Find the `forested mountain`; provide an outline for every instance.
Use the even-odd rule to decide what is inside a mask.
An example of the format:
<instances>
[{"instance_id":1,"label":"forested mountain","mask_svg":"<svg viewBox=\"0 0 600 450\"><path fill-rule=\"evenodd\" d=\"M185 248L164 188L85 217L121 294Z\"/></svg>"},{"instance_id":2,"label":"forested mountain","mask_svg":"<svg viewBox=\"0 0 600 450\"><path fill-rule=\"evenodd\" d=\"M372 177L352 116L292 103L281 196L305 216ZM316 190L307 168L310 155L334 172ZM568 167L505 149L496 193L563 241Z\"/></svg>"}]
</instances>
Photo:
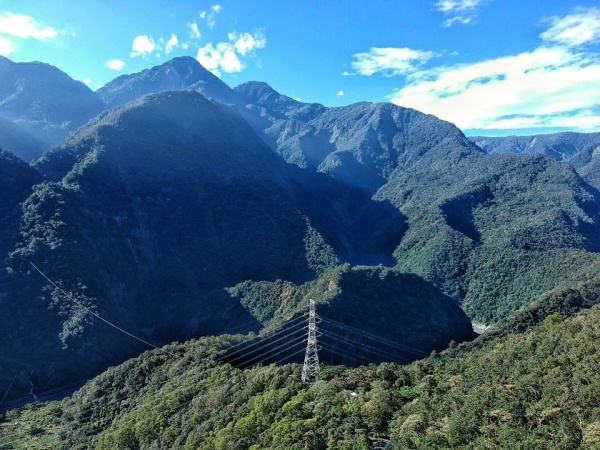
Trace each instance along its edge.
<instances>
[{"instance_id":1,"label":"forested mountain","mask_svg":"<svg viewBox=\"0 0 600 450\"><path fill-rule=\"evenodd\" d=\"M298 167L287 165L258 137L235 110L192 91L171 91L150 95L100 115L32 165L38 178L30 187L31 192L21 200L19 236L14 223L8 244L8 259L1 308L6 336L17 336L25 323L31 332L9 351L11 364L2 367L2 379L9 381L15 372L20 373L12 395L24 392L30 381L42 389L72 381L94 373L145 348L144 344L102 323L92 312L154 345L209 334L219 334L238 327L257 330L276 312L278 299L260 313L225 289L249 280L271 282L279 279L300 285L315 279L340 262L393 263L392 253L405 231L403 216L386 202L374 201L355 188L317 173L302 173ZM413 345L427 352L470 337L470 323L450 298L438 297L436 305L425 308L423 320L412 323ZM373 304L389 301L388 287L377 276L363 281ZM417 331L425 325L432 313L438 326L432 334L419 338ZM409 300L407 308L429 300L431 286ZM47 280L34 270L32 263L59 285L48 288ZM358 300L348 311L359 315L361 306ZM23 310L22 315L14 321L10 312ZM306 304L306 296L299 296L294 304Z\"/></svg>"},{"instance_id":2,"label":"forested mountain","mask_svg":"<svg viewBox=\"0 0 600 450\"><path fill-rule=\"evenodd\" d=\"M544 154L558 161L564 161L568 160L589 145L595 142L600 143L600 133L589 133L562 132L556 133L525 136L489 137L474 136L469 138L485 151L488 153L501 153L520 154L539 153Z\"/></svg>"},{"instance_id":3,"label":"forested mountain","mask_svg":"<svg viewBox=\"0 0 600 450\"><path fill-rule=\"evenodd\" d=\"M302 104L277 93L263 83L247 83L235 88L249 103L246 108L259 113L262 121L249 119L256 129L264 134L265 140L288 162L302 167L306 167L358 186L372 194L381 186L396 167L402 166L407 168L424 153L437 146L445 139L454 140L461 145L466 140L459 129L448 123L417 111L388 104L359 103L345 107L328 108L315 104ZM473 151L481 151L472 145Z\"/></svg>"},{"instance_id":4,"label":"forested mountain","mask_svg":"<svg viewBox=\"0 0 600 450\"><path fill-rule=\"evenodd\" d=\"M37 62L27 63L15 63L0 55L0 116L13 121L29 135L28 139L35 139L43 144L43 151L57 144L71 132L88 121L105 108L102 102L95 93L82 83L74 80L57 68L47 64ZM41 155L39 144L33 145L29 152L22 148L24 144L19 144L12 148L7 148L22 155L23 159L30 160L31 153L35 152L36 157ZM0 140L1 145L11 145L4 135Z\"/></svg>"},{"instance_id":5,"label":"forested mountain","mask_svg":"<svg viewBox=\"0 0 600 450\"><path fill-rule=\"evenodd\" d=\"M364 336L352 345L334 332L353 329L413 349L418 353L384 351L394 362L406 362L445 348L449 342L472 339L469 319L493 325L507 319L530 325L522 314L536 316L535 325L562 307L547 299L583 285L592 292L600 262L599 191L593 136L570 137L573 149L592 139L568 164L540 154L488 154L451 124L411 109L384 103L362 103L336 108L298 102L257 81L231 89L191 58L178 58L152 69L118 78L95 93L44 64L20 65L1 59L0 92L7 92L2 108L15 114L0 122L0 144L35 153L39 136L23 125L29 123L60 124L62 138L78 123L82 126L28 166L7 151L0 153L0 172L7 200L1 207L0 329L5 342L0 369L0 386L10 386L6 400L84 379L156 345L242 330L262 332L257 339L267 348L272 348L274 330L288 330L305 312L309 297L316 299L324 330L339 341L325 341L324 362L352 365L386 360ZM591 307L599 298L586 294L583 308ZM505 325L500 338L520 327ZM430 423L439 428L445 419L436 418ZM46 90L64 98L55 101ZM292 369L272 369L279 375ZM288 351L285 361L296 361Z\"/></svg>"},{"instance_id":6,"label":"forested mountain","mask_svg":"<svg viewBox=\"0 0 600 450\"><path fill-rule=\"evenodd\" d=\"M406 217L407 229L394 253L399 270L419 274L461 303L471 318L487 324L505 318L543 292L585 277L591 265L598 261L598 192L583 181L571 167L541 155L488 155L467 139L459 129L432 116L394 105L362 103L339 108L325 108L319 105L306 105L279 94L263 83L246 83L235 88L248 102L247 109L258 113L261 119L253 122L255 128L273 148L289 162L334 177L374 195L374 199L391 203Z\"/></svg>"}]
</instances>

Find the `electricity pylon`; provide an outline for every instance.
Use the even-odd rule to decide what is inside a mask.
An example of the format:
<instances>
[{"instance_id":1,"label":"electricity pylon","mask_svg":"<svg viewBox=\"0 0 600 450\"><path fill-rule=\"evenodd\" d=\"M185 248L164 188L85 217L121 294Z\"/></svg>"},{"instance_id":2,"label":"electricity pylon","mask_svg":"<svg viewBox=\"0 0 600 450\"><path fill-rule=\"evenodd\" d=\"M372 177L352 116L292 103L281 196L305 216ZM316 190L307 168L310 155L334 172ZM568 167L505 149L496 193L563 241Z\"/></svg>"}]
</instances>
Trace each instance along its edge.
<instances>
[{"instance_id":1,"label":"electricity pylon","mask_svg":"<svg viewBox=\"0 0 600 450\"><path fill-rule=\"evenodd\" d=\"M313 299L310 299L309 306L309 314L308 337L302 374L302 381L307 383L315 381L318 377L320 371L317 342L316 329L316 320L315 303Z\"/></svg>"}]
</instances>

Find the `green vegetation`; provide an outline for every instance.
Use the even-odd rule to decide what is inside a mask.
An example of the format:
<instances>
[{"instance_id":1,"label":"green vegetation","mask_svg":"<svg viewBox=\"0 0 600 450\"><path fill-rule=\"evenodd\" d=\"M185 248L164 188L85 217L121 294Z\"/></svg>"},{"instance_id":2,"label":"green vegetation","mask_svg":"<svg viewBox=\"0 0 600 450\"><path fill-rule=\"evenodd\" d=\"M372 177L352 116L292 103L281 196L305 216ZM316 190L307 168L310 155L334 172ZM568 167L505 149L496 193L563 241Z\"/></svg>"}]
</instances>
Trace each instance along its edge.
<instances>
[{"instance_id":1,"label":"green vegetation","mask_svg":"<svg viewBox=\"0 0 600 450\"><path fill-rule=\"evenodd\" d=\"M266 326L264 331L269 332L287 324L290 319L305 313L310 298L315 299L318 305L318 312L323 321L321 342L324 348L320 360L332 363L342 363L353 366L360 363L390 360L398 362L409 362L435 351L445 349L450 341L462 342L473 338L471 323L454 301L417 276L410 274L403 274L392 268L342 265L329 270L316 280L299 285L279 280L272 282L244 282L228 290L255 317ZM382 343L382 341L398 343L398 347ZM375 352L369 354L369 347Z\"/></svg>"},{"instance_id":2,"label":"green vegetation","mask_svg":"<svg viewBox=\"0 0 600 450\"><path fill-rule=\"evenodd\" d=\"M391 439L389 448L448 449L488 448L493 449L596 449L600 442L600 329L600 307L594 307L569 318L555 312L525 332L491 339L479 345L466 344L407 366L386 363L350 369L339 366L324 366L319 380L310 386L300 382L300 365L258 367L242 370L215 362L220 350L240 340L236 337L207 338L148 352L92 380L72 397L61 402L27 407L4 415L0 424L0 449L41 448L45 445L71 449L267 449L369 449L371 437ZM574 293L555 294L555 301L567 304ZM589 295L583 287L578 294Z\"/></svg>"},{"instance_id":3,"label":"green vegetation","mask_svg":"<svg viewBox=\"0 0 600 450\"><path fill-rule=\"evenodd\" d=\"M439 155L433 155L410 171L397 171L376 196L389 200L408 216L409 228L395 252L399 270L419 274L462 304L464 310L475 322L496 323L529 304L542 293L572 285L593 275L600 260L598 254L600 230L595 220L595 211L598 193L582 181L572 168L539 155L471 155L445 167L437 165Z\"/></svg>"}]
</instances>

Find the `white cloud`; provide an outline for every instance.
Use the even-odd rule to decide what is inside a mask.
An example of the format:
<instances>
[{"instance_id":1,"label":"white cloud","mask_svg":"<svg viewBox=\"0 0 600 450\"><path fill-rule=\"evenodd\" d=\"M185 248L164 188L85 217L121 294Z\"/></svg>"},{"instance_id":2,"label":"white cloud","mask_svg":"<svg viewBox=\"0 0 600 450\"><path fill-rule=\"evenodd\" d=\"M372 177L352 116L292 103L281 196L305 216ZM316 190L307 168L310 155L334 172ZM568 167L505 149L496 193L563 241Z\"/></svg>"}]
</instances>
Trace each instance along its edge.
<instances>
[{"instance_id":1,"label":"white cloud","mask_svg":"<svg viewBox=\"0 0 600 450\"><path fill-rule=\"evenodd\" d=\"M134 39L132 49L131 57L146 56L153 52L156 46L156 45L152 38L146 35L139 35Z\"/></svg>"},{"instance_id":2,"label":"white cloud","mask_svg":"<svg viewBox=\"0 0 600 450\"><path fill-rule=\"evenodd\" d=\"M352 62L352 66L359 74L369 76L381 71L386 76L391 76L410 73L433 57L436 53L409 49L411 48L382 48L372 47L369 52L363 53L358 53L354 55L355 61Z\"/></svg>"},{"instance_id":3,"label":"white cloud","mask_svg":"<svg viewBox=\"0 0 600 450\"><path fill-rule=\"evenodd\" d=\"M229 39L233 44L236 50L239 54L243 55L256 49L264 48L266 44L266 38L261 30L253 35L249 33L243 33L238 36L237 33L233 32L228 34Z\"/></svg>"},{"instance_id":4,"label":"white cloud","mask_svg":"<svg viewBox=\"0 0 600 450\"><path fill-rule=\"evenodd\" d=\"M407 86L395 92L390 98L394 103L414 108L452 122L464 129L505 129L518 126L558 126L559 122L574 124L574 118L583 110L589 110L600 105L600 90L597 86L600 79L600 63L589 63L584 55L569 52L563 48L547 48L541 47L533 51L472 64L441 68L417 74L410 79Z\"/></svg>"},{"instance_id":5,"label":"white cloud","mask_svg":"<svg viewBox=\"0 0 600 450\"><path fill-rule=\"evenodd\" d=\"M367 76L377 73L384 75L402 75L403 87L395 90L388 98L396 104L417 109L449 121L466 130L530 128L566 128L587 131L600 129L600 55L589 50L586 44L600 40L600 25L597 25L598 9L577 10L575 14L550 19L547 30L540 34L540 45L536 48L513 55L506 55L473 63L423 68L423 64L433 55L423 51L424 57L411 59L411 49L401 49L397 52L385 51L364 53L360 59L355 55L353 66L358 74Z\"/></svg>"},{"instance_id":6,"label":"white cloud","mask_svg":"<svg viewBox=\"0 0 600 450\"><path fill-rule=\"evenodd\" d=\"M342 97L340 96L344 96L344 91L340 91L342 90L338 91L336 95Z\"/></svg>"},{"instance_id":7,"label":"white cloud","mask_svg":"<svg viewBox=\"0 0 600 450\"><path fill-rule=\"evenodd\" d=\"M600 9L596 8L585 9L579 8L575 14L568 15L564 17L553 17L549 19L551 26L545 31L540 36L543 40L568 46L576 46L596 41L600 39Z\"/></svg>"},{"instance_id":8,"label":"white cloud","mask_svg":"<svg viewBox=\"0 0 600 450\"><path fill-rule=\"evenodd\" d=\"M172 34L170 39L167 42L165 48L165 54L170 54L174 48L178 47L178 39L177 35L173 34Z\"/></svg>"},{"instance_id":9,"label":"white cloud","mask_svg":"<svg viewBox=\"0 0 600 450\"><path fill-rule=\"evenodd\" d=\"M260 31L253 34L245 33L238 34L234 32L228 34L229 42L221 42L216 44L210 43L199 49L197 59L202 66L219 76L222 72L229 73L241 72L245 66L241 58L249 55L252 51L262 48L266 45L266 36Z\"/></svg>"},{"instance_id":10,"label":"white cloud","mask_svg":"<svg viewBox=\"0 0 600 450\"><path fill-rule=\"evenodd\" d=\"M190 32L190 37L193 39L200 39L201 37L201 33L199 29L198 24L195 22L191 22L193 23L188 23L187 26L189 28Z\"/></svg>"},{"instance_id":11,"label":"white cloud","mask_svg":"<svg viewBox=\"0 0 600 450\"><path fill-rule=\"evenodd\" d=\"M444 22L444 26L449 27L456 23L461 24L468 24L477 16L477 8L479 7L483 0L440 0L435 4L438 11L443 13L448 19Z\"/></svg>"},{"instance_id":12,"label":"white cloud","mask_svg":"<svg viewBox=\"0 0 600 450\"><path fill-rule=\"evenodd\" d=\"M436 4L438 11L446 13L449 12L455 12L457 11L462 12L462 11L475 9L481 2L481 0L439 0Z\"/></svg>"},{"instance_id":13,"label":"white cloud","mask_svg":"<svg viewBox=\"0 0 600 450\"><path fill-rule=\"evenodd\" d=\"M43 40L56 37L59 33L56 29L46 26L40 24L31 17L18 14L14 14L10 12L5 12L0 15L0 33L10 35L19 38L31 38L41 40Z\"/></svg>"},{"instance_id":14,"label":"white cloud","mask_svg":"<svg viewBox=\"0 0 600 450\"><path fill-rule=\"evenodd\" d=\"M106 67L112 70L118 71L122 70L125 66L125 62L123 60L117 59L113 59L106 62L105 67Z\"/></svg>"},{"instance_id":15,"label":"white cloud","mask_svg":"<svg viewBox=\"0 0 600 450\"><path fill-rule=\"evenodd\" d=\"M92 83L92 80L90 79L82 79L84 80L80 80L85 84L88 85Z\"/></svg>"},{"instance_id":16,"label":"white cloud","mask_svg":"<svg viewBox=\"0 0 600 450\"><path fill-rule=\"evenodd\" d=\"M600 78L600 62L589 64L586 57L559 47L549 48L541 47L533 51L472 64L441 68L417 74L409 79L408 85L392 94L391 99L394 103L414 108L452 122L464 129L483 129L504 128L525 122L541 124L551 119L544 116L552 116L552 124L562 118L570 116L581 110L593 108L600 104L600 90L597 85Z\"/></svg>"},{"instance_id":17,"label":"white cloud","mask_svg":"<svg viewBox=\"0 0 600 450\"><path fill-rule=\"evenodd\" d=\"M13 44L9 39L2 36L0 36L0 55L8 55L16 50L13 45Z\"/></svg>"},{"instance_id":18,"label":"white cloud","mask_svg":"<svg viewBox=\"0 0 600 450\"><path fill-rule=\"evenodd\" d=\"M237 54L234 46L230 43L221 42L214 46L210 43L199 49L197 56L198 60L202 66L216 74L220 74L222 70L227 73L233 73L242 71L243 66Z\"/></svg>"},{"instance_id":19,"label":"white cloud","mask_svg":"<svg viewBox=\"0 0 600 450\"><path fill-rule=\"evenodd\" d=\"M215 18L218 13L222 10L222 6L217 4L210 7L211 12L203 11L200 12L199 15L200 18L206 20L206 23L209 28L213 28L215 26L216 22Z\"/></svg>"}]
</instances>

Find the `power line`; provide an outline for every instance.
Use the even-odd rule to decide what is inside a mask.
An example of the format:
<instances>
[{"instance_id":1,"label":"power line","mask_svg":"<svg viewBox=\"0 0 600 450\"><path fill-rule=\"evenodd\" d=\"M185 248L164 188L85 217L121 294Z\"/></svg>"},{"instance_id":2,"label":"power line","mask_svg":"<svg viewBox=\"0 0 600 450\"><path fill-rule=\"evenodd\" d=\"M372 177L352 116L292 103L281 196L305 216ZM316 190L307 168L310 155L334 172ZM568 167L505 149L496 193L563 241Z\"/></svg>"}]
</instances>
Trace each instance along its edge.
<instances>
[{"instance_id":1,"label":"power line","mask_svg":"<svg viewBox=\"0 0 600 450\"><path fill-rule=\"evenodd\" d=\"M107 320L102 317L80 302L76 299L70 294L66 292L55 283L51 280L34 264L30 262L31 266L37 271L53 286L61 293L66 297L78 305L82 308L87 312L110 326L127 335L153 348L158 349L159 347L144 340L130 333Z\"/></svg>"},{"instance_id":2,"label":"power line","mask_svg":"<svg viewBox=\"0 0 600 450\"><path fill-rule=\"evenodd\" d=\"M15 381L17 377L19 372L17 372L13 378L7 390L2 399L1 401L0 399L0 404L2 404L7 396Z\"/></svg>"},{"instance_id":3,"label":"power line","mask_svg":"<svg viewBox=\"0 0 600 450\"><path fill-rule=\"evenodd\" d=\"M333 346L321 341L319 347L326 350L331 353L339 356L343 358L347 358L353 360L359 359L365 361L368 365L373 361L359 354L355 353L351 353L341 349Z\"/></svg>"},{"instance_id":4,"label":"power line","mask_svg":"<svg viewBox=\"0 0 600 450\"><path fill-rule=\"evenodd\" d=\"M252 364L253 366L258 365L282 353L287 352L294 348L299 347L297 346L302 345L301 349L283 358L284 360L291 358L296 355L302 353L304 350L304 340L291 346L287 346L281 350L273 354L269 354L270 352L265 353L267 356L258 361ZM274 350L284 347L281 346L274 349Z\"/></svg>"},{"instance_id":5,"label":"power line","mask_svg":"<svg viewBox=\"0 0 600 450\"><path fill-rule=\"evenodd\" d=\"M233 361L243 358L248 358L239 363L245 365L250 366L254 365L253 361L263 356L268 355L279 349L284 347L288 348L289 343L285 342L277 346L273 347L273 342L267 342L266 344L257 348L246 354L239 356L233 360L229 361L230 365ZM290 336L292 336L303 329L300 329L281 337L278 341L285 339ZM263 349L266 348L265 352L258 352L259 349ZM304 340L302 340L298 343L304 345ZM298 345L297 341L292 347ZM298 341L298 338L295 339Z\"/></svg>"},{"instance_id":6,"label":"power line","mask_svg":"<svg viewBox=\"0 0 600 450\"><path fill-rule=\"evenodd\" d=\"M225 361L233 365L233 362L257 352L261 349L271 346L275 343L287 338L298 333L302 330L306 328L306 326L302 326L302 328L297 328L298 326L303 324L299 324L292 327L297 329L290 331L290 329L282 331L281 333L287 331L287 333L275 340L267 340L267 342L249 351L245 347L233 353L238 353L241 351L246 352L232 359L227 358L232 355L226 355L220 360L221 362ZM256 344L260 344L263 342L259 342Z\"/></svg>"},{"instance_id":7,"label":"power line","mask_svg":"<svg viewBox=\"0 0 600 450\"><path fill-rule=\"evenodd\" d=\"M306 383L316 381L319 375L320 371L319 359L318 354L317 337L316 316L315 303L313 299L310 299L309 304L309 316L308 335L305 356L302 373L302 381Z\"/></svg>"},{"instance_id":8,"label":"power line","mask_svg":"<svg viewBox=\"0 0 600 450\"><path fill-rule=\"evenodd\" d=\"M339 328L348 330L348 331L360 334L373 340L378 341L383 344L403 350L414 354L417 356L421 356L425 357L429 355L428 354L418 349L401 344L367 332L363 330L356 328L346 324L341 323L329 318L321 317L321 320Z\"/></svg>"},{"instance_id":9,"label":"power line","mask_svg":"<svg viewBox=\"0 0 600 450\"><path fill-rule=\"evenodd\" d=\"M321 333L325 336L344 344L355 348L359 350L365 350L369 353L373 355L378 356L385 360L394 360L399 359L403 360L407 362L412 362L409 359L386 351L361 342L355 341L350 340L346 338L336 336L335 334L322 330Z\"/></svg>"},{"instance_id":10,"label":"power line","mask_svg":"<svg viewBox=\"0 0 600 450\"><path fill-rule=\"evenodd\" d=\"M302 316L298 316L283 324L279 327L274 329L274 330L264 334L257 334L253 337L249 339L243 340L222 350L227 354L223 356L230 356L234 354L244 350L245 347L235 351L236 352L231 352L232 349L236 348L260 339L267 339L273 337L278 334L288 331L290 329L288 326L293 323L302 319ZM218 358L217 360L221 361L223 358Z\"/></svg>"}]
</instances>

